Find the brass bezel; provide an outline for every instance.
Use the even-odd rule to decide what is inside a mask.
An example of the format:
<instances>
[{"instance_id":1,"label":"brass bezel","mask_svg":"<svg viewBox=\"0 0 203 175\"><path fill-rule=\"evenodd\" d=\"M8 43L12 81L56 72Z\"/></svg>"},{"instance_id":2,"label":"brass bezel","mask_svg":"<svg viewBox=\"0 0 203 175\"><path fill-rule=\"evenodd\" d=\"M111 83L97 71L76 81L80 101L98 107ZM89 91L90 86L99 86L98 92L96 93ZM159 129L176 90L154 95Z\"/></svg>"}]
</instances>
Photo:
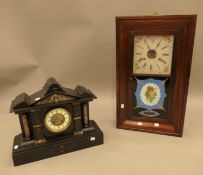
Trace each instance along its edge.
<instances>
[{"instance_id":1,"label":"brass bezel","mask_svg":"<svg viewBox=\"0 0 203 175\"><path fill-rule=\"evenodd\" d=\"M60 108L56 107L58 108L54 108L48 111L45 116L44 123L45 126L48 131L55 133L60 133L66 130L70 125L72 121L72 116L68 110L64 108L58 107ZM47 123L47 119L50 112L55 111L56 110L63 110L68 114L69 120L69 121L64 128L60 129L57 129L57 130L50 127Z\"/></svg>"}]
</instances>

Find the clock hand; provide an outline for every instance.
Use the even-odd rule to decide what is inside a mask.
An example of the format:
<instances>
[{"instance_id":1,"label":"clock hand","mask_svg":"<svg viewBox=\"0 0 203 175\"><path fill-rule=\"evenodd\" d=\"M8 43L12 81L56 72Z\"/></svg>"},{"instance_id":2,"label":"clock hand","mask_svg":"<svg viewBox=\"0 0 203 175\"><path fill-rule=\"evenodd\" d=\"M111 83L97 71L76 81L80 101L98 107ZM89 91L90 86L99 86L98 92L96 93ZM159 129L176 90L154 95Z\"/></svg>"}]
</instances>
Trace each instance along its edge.
<instances>
[{"instance_id":1,"label":"clock hand","mask_svg":"<svg viewBox=\"0 0 203 175\"><path fill-rule=\"evenodd\" d=\"M160 40L155 49L154 50L154 51L159 47L162 40L160 38Z\"/></svg>"},{"instance_id":2,"label":"clock hand","mask_svg":"<svg viewBox=\"0 0 203 175\"><path fill-rule=\"evenodd\" d=\"M148 43L146 42L148 49L151 50L151 48L150 48Z\"/></svg>"}]
</instances>

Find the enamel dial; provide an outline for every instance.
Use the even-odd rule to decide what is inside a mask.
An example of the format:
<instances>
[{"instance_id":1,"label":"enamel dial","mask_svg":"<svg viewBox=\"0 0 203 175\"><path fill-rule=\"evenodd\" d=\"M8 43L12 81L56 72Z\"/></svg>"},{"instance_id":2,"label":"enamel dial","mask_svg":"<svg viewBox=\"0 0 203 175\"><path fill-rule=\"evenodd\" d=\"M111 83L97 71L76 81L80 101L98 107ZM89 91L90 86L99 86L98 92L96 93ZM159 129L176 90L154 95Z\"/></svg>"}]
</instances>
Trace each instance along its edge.
<instances>
[{"instance_id":1,"label":"enamel dial","mask_svg":"<svg viewBox=\"0 0 203 175\"><path fill-rule=\"evenodd\" d=\"M45 124L46 129L50 131L51 132L56 133L60 133L64 131L70 126L71 120L71 115L68 110L67 110L63 108L55 108L51 110L46 114L44 122Z\"/></svg>"},{"instance_id":2,"label":"enamel dial","mask_svg":"<svg viewBox=\"0 0 203 175\"><path fill-rule=\"evenodd\" d=\"M174 36L172 35L136 35L134 38L134 48L133 69L133 73L135 74L156 75L161 75L170 76L171 72L171 68L173 51Z\"/></svg>"}]
</instances>

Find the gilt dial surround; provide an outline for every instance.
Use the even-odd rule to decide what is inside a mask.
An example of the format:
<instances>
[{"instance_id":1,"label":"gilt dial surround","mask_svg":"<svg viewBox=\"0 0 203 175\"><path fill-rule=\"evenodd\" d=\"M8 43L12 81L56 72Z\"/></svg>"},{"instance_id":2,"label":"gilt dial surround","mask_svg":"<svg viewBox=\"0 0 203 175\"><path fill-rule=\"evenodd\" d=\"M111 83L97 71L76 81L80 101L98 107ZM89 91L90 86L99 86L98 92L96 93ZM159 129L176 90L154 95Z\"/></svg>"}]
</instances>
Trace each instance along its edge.
<instances>
[{"instance_id":1,"label":"gilt dial surround","mask_svg":"<svg viewBox=\"0 0 203 175\"><path fill-rule=\"evenodd\" d=\"M71 115L66 109L62 108L55 108L51 110L46 114L44 124L45 122L45 127L51 132L56 133L60 133L64 131L70 126L71 120Z\"/></svg>"}]
</instances>

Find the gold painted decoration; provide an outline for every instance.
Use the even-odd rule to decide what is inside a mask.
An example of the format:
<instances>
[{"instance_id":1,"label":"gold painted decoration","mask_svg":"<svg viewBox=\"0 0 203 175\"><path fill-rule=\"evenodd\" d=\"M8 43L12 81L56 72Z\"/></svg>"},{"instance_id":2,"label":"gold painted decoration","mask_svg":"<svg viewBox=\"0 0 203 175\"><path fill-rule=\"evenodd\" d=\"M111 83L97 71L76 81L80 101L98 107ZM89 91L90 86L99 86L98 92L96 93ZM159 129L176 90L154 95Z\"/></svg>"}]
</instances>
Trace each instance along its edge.
<instances>
[{"instance_id":1,"label":"gold painted decoration","mask_svg":"<svg viewBox=\"0 0 203 175\"><path fill-rule=\"evenodd\" d=\"M69 96L62 95L62 94L55 93L45 98L44 99L37 102L36 105L46 104L53 103L61 102L71 100L75 99L74 98Z\"/></svg>"}]
</instances>

